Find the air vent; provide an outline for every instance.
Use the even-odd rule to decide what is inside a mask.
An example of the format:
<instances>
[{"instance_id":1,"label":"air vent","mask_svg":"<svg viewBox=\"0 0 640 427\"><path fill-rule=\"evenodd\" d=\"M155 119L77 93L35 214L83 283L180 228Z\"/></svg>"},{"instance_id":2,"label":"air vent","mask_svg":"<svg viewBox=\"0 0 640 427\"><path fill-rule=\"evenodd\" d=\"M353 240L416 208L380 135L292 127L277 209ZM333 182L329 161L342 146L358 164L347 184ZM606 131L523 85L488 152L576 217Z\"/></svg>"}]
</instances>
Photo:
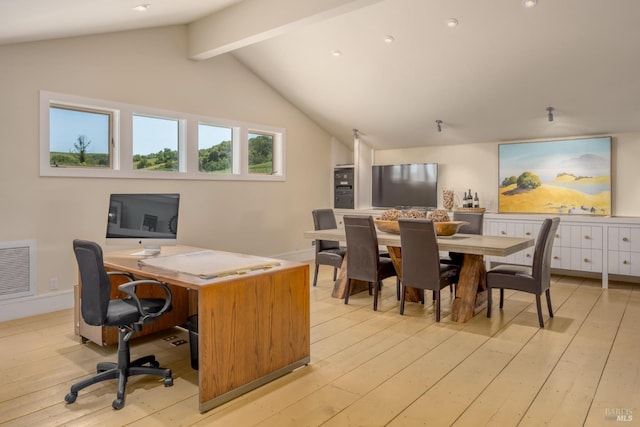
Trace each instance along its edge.
<instances>
[{"instance_id":1,"label":"air vent","mask_svg":"<svg viewBox=\"0 0 640 427\"><path fill-rule=\"evenodd\" d=\"M6 242L0 242L0 300L4 300L34 295L35 291L35 241L32 240L28 241Z\"/></svg>"}]
</instances>

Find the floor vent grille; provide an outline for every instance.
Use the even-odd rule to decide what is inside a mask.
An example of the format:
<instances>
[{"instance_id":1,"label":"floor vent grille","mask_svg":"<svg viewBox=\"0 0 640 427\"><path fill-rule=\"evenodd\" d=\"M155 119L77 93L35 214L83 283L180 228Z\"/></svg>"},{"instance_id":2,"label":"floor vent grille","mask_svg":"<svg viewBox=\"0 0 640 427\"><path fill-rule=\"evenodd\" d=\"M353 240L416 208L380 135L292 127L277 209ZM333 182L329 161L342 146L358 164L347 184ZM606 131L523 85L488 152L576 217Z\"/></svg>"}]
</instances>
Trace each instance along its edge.
<instances>
[{"instance_id":1,"label":"floor vent grille","mask_svg":"<svg viewBox=\"0 0 640 427\"><path fill-rule=\"evenodd\" d=\"M0 300L10 299L33 295L35 294L35 241L19 241L17 242L0 242Z\"/></svg>"}]
</instances>

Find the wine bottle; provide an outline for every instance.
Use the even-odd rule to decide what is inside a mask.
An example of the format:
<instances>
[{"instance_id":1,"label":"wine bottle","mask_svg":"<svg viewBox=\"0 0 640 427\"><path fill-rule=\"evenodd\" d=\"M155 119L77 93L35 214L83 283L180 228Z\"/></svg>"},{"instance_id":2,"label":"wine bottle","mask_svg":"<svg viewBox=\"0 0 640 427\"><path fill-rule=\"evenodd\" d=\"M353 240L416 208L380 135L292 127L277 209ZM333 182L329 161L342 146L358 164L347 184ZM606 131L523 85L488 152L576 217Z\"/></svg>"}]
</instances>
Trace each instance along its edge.
<instances>
[{"instance_id":1,"label":"wine bottle","mask_svg":"<svg viewBox=\"0 0 640 427\"><path fill-rule=\"evenodd\" d=\"M473 199L471 190L469 188L467 203L466 207L471 208L473 207Z\"/></svg>"},{"instance_id":2,"label":"wine bottle","mask_svg":"<svg viewBox=\"0 0 640 427\"><path fill-rule=\"evenodd\" d=\"M475 194L473 201L473 207L475 208L479 208L479 199L476 191Z\"/></svg>"},{"instance_id":3,"label":"wine bottle","mask_svg":"<svg viewBox=\"0 0 640 427\"><path fill-rule=\"evenodd\" d=\"M465 208L468 206L468 197L466 192L465 191L464 196L462 202L462 207Z\"/></svg>"}]
</instances>

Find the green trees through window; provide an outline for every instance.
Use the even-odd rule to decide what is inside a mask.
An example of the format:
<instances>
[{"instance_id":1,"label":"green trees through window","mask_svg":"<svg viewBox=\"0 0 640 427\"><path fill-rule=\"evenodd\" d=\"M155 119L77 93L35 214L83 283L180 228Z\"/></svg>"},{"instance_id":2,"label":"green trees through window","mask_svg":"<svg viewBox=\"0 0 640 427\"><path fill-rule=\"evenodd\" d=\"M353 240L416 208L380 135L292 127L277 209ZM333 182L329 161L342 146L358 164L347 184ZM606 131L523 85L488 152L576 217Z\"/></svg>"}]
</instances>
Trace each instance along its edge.
<instances>
[{"instance_id":1,"label":"green trees through window","mask_svg":"<svg viewBox=\"0 0 640 427\"><path fill-rule=\"evenodd\" d=\"M51 105L49 111L50 130L49 135L49 161L51 166L58 167L98 167L109 168L111 163L109 145L111 139L112 115L110 111L88 110L77 109L67 106Z\"/></svg>"},{"instance_id":2,"label":"green trees through window","mask_svg":"<svg viewBox=\"0 0 640 427\"><path fill-rule=\"evenodd\" d=\"M253 133L249 133L249 172L255 174L273 174L273 145L274 135Z\"/></svg>"},{"instance_id":3,"label":"green trees through window","mask_svg":"<svg viewBox=\"0 0 640 427\"><path fill-rule=\"evenodd\" d=\"M225 119L157 109L56 93L40 91L40 176L47 176L215 180L285 181L285 129Z\"/></svg>"}]
</instances>

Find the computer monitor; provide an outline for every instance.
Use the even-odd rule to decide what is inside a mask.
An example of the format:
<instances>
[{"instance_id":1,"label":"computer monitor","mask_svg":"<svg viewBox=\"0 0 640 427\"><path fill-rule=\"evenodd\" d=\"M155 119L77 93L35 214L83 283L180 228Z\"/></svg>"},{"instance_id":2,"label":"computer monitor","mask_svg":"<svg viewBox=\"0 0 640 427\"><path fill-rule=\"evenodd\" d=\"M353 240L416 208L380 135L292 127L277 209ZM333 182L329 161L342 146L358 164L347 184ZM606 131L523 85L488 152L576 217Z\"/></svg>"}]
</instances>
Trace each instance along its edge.
<instances>
[{"instance_id":1,"label":"computer monitor","mask_svg":"<svg viewBox=\"0 0 640 427\"><path fill-rule=\"evenodd\" d=\"M135 253L141 255L154 255L159 253L162 245L176 245L180 194L111 194L110 199L107 219L106 244L141 246L145 250Z\"/></svg>"}]
</instances>

